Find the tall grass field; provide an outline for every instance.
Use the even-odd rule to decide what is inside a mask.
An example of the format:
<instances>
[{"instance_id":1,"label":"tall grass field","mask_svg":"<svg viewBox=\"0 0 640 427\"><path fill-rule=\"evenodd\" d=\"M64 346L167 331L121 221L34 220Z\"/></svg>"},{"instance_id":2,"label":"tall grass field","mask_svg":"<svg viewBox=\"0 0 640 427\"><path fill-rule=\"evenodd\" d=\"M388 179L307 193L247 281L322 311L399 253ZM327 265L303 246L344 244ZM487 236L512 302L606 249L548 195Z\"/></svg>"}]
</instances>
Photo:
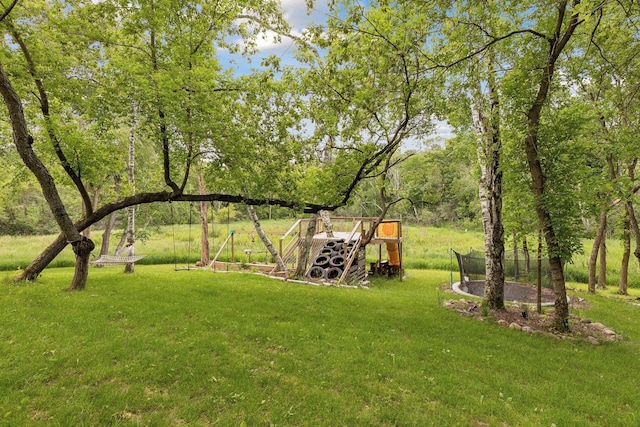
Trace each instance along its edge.
<instances>
[{"instance_id":1,"label":"tall grass field","mask_svg":"<svg viewBox=\"0 0 640 427\"><path fill-rule=\"evenodd\" d=\"M403 265L410 269L431 269L457 271L457 265L450 249L465 253L471 249L484 250L484 235L478 231L403 225ZM147 255L137 264L174 264L174 267L185 268L192 266L200 259L200 229L198 225L183 224L140 230L144 237L136 242L136 253ZM270 261L266 251L249 220L237 222L210 225L209 236L211 258L216 255L230 232L234 232L234 254L236 262L245 263ZM16 237L0 235L0 271L15 271L23 268L54 240L56 236ZM588 278L588 256L591 250L592 241L584 239L583 244L583 254L577 254L566 266L566 274L569 281L586 283ZM621 240L609 239L607 243L607 285L617 288L623 249ZM270 238L277 246L280 239L295 222L292 220L266 220L261 223ZM629 270L629 287L640 288L640 266L632 255ZM66 248L52 263L51 267L73 266L74 256L70 248ZM231 246L229 242L220 252L219 261L230 261L232 256ZM96 230L91 237L96 243L96 257L101 243L101 230ZM378 254L376 247L369 247L368 257L371 262L377 260ZM119 236L112 236L111 253L115 248ZM507 242L508 249L513 244Z\"/></svg>"}]
</instances>

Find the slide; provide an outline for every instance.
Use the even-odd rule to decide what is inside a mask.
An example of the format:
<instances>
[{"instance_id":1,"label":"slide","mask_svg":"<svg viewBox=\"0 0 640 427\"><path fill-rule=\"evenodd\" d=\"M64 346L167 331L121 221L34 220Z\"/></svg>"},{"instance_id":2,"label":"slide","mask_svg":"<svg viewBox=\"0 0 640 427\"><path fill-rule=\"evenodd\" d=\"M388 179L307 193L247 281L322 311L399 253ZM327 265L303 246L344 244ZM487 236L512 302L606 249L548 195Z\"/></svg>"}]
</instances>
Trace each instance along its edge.
<instances>
[{"instance_id":1,"label":"slide","mask_svg":"<svg viewBox=\"0 0 640 427\"><path fill-rule=\"evenodd\" d=\"M400 266L399 244L397 243L390 243L392 242L386 243L386 244L388 255L389 263L394 266Z\"/></svg>"}]
</instances>

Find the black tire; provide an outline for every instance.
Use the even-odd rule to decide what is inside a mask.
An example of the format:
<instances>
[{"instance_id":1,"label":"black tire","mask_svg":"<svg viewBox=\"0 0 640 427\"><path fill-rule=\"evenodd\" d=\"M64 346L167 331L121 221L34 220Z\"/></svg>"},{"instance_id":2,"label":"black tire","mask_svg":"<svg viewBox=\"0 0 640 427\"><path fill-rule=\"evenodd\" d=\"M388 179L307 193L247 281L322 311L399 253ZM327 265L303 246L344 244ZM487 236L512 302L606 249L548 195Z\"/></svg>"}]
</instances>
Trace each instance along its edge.
<instances>
[{"instance_id":1,"label":"black tire","mask_svg":"<svg viewBox=\"0 0 640 427\"><path fill-rule=\"evenodd\" d=\"M314 266L318 266L324 268L328 267L329 265L330 259L330 255L321 254L320 255L316 257L313 263Z\"/></svg>"},{"instance_id":2,"label":"black tire","mask_svg":"<svg viewBox=\"0 0 640 427\"><path fill-rule=\"evenodd\" d=\"M336 242L334 241L327 241L325 244L325 248L331 248L333 251L333 249L336 245Z\"/></svg>"},{"instance_id":3,"label":"black tire","mask_svg":"<svg viewBox=\"0 0 640 427\"><path fill-rule=\"evenodd\" d=\"M344 264L345 259L344 258L342 255L335 255L337 256L333 256L329 261L329 265L332 267L342 267Z\"/></svg>"},{"instance_id":4,"label":"black tire","mask_svg":"<svg viewBox=\"0 0 640 427\"><path fill-rule=\"evenodd\" d=\"M325 278L326 274L326 270L324 268L317 266L312 266L307 273L307 277L314 279L321 279Z\"/></svg>"},{"instance_id":5,"label":"black tire","mask_svg":"<svg viewBox=\"0 0 640 427\"><path fill-rule=\"evenodd\" d=\"M328 269L327 268L325 275L325 277L329 280L333 280L337 279L342 275L343 271L341 268L337 267L332 267Z\"/></svg>"},{"instance_id":6,"label":"black tire","mask_svg":"<svg viewBox=\"0 0 640 427\"><path fill-rule=\"evenodd\" d=\"M328 256L332 256L331 255L334 251L330 248L323 248L320 252L320 254Z\"/></svg>"}]
</instances>

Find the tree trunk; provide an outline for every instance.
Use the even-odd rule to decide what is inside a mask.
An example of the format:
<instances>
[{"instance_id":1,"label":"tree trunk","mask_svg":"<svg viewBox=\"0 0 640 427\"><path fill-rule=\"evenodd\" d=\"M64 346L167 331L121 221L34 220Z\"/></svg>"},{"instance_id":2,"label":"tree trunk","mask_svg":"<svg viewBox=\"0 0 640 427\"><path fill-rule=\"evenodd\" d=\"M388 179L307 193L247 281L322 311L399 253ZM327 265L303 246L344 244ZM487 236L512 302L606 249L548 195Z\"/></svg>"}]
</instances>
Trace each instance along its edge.
<instances>
[{"instance_id":1,"label":"tree trunk","mask_svg":"<svg viewBox=\"0 0 640 427\"><path fill-rule=\"evenodd\" d=\"M542 242L543 238L541 229L540 231L539 229L538 238L537 265L537 313L540 314L542 313L542 301L541 303L542 297L542 255L543 247Z\"/></svg>"},{"instance_id":2,"label":"tree trunk","mask_svg":"<svg viewBox=\"0 0 640 427\"><path fill-rule=\"evenodd\" d=\"M523 238L523 251L524 259L525 273L528 275L530 272L530 256L528 248L526 236L524 237Z\"/></svg>"},{"instance_id":3,"label":"tree trunk","mask_svg":"<svg viewBox=\"0 0 640 427\"><path fill-rule=\"evenodd\" d=\"M61 234L46 248L23 270L21 274L17 276L15 280L35 281L45 268L57 257L60 252L65 249L68 243L64 234Z\"/></svg>"},{"instance_id":4,"label":"tree trunk","mask_svg":"<svg viewBox=\"0 0 640 427\"><path fill-rule=\"evenodd\" d=\"M600 256L600 265L598 277L598 289L607 289L606 280L606 270L607 266L606 255L606 215L605 217L605 232L603 233L599 248Z\"/></svg>"},{"instance_id":5,"label":"tree trunk","mask_svg":"<svg viewBox=\"0 0 640 427\"><path fill-rule=\"evenodd\" d=\"M287 269L286 265L283 260L278 251L266 234L263 230L253 206L249 205L248 204L247 208L249 215L253 222L256 232L265 246L268 251L271 255L275 261L277 266L277 271L282 271L287 273Z\"/></svg>"},{"instance_id":6,"label":"tree trunk","mask_svg":"<svg viewBox=\"0 0 640 427\"><path fill-rule=\"evenodd\" d=\"M321 210L319 213L324 226L327 238L333 238L334 236L333 232L333 228L329 213L327 210Z\"/></svg>"},{"instance_id":7,"label":"tree trunk","mask_svg":"<svg viewBox=\"0 0 640 427\"><path fill-rule=\"evenodd\" d=\"M624 224L623 229L623 254L621 264L621 268L618 286L618 293L622 295L628 295L628 271L630 258L631 246L631 239L630 220L628 211L625 210Z\"/></svg>"},{"instance_id":8,"label":"tree trunk","mask_svg":"<svg viewBox=\"0 0 640 427\"><path fill-rule=\"evenodd\" d=\"M100 252L99 256L108 255L109 251L111 233L112 233L117 217L117 211L109 214L106 222L104 231L102 235L102 240ZM120 195L120 184L121 180L119 175L114 175L114 188L116 195ZM102 268L103 267L102 263L95 266L98 268Z\"/></svg>"},{"instance_id":9,"label":"tree trunk","mask_svg":"<svg viewBox=\"0 0 640 427\"><path fill-rule=\"evenodd\" d=\"M304 239L301 239L298 250L298 256L296 269L293 277L299 278L303 278L306 272L307 264L312 244L316 229L316 225L319 214L316 213L310 218L305 235Z\"/></svg>"},{"instance_id":10,"label":"tree trunk","mask_svg":"<svg viewBox=\"0 0 640 427\"><path fill-rule=\"evenodd\" d=\"M91 252L95 249L95 245L93 241L83 236L81 241L79 243L72 245L76 258L74 276L71 284L69 288L70 291L79 290L83 290L86 288L86 284L88 277L89 265Z\"/></svg>"},{"instance_id":11,"label":"tree trunk","mask_svg":"<svg viewBox=\"0 0 640 427\"><path fill-rule=\"evenodd\" d=\"M588 283L588 293L595 293L596 285L596 275L598 254L604 234L606 233L606 218L607 214L606 207L603 207L600 212L598 226L594 240L589 260Z\"/></svg>"},{"instance_id":12,"label":"tree trunk","mask_svg":"<svg viewBox=\"0 0 640 427\"><path fill-rule=\"evenodd\" d=\"M105 224L105 228L102 234L102 239L99 256L106 255L109 253L110 237L113 229L115 225L117 215L116 211L108 216L107 220ZM94 266L97 268L101 268L105 265L98 264Z\"/></svg>"},{"instance_id":13,"label":"tree trunk","mask_svg":"<svg viewBox=\"0 0 640 427\"><path fill-rule=\"evenodd\" d=\"M126 242L127 256L135 256L135 207L133 206L128 208L127 209L127 218L128 216L126 235ZM126 263L125 266L124 273L134 273L135 270L134 263Z\"/></svg>"},{"instance_id":14,"label":"tree trunk","mask_svg":"<svg viewBox=\"0 0 640 427\"><path fill-rule=\"evenodd\" d=\"M630 225L633 232L635 238L636 246L634 251L634 255L640 264L640 230L633 206L632 200L628 199L626 203L626 210L629 216ZM635 181L635 170L637 163L638 159L634 158L628 165L628 175L632 183Z\"/></svg>"},{"instance_id":15,"label":"tree trunk","mask_svg":"<svg viewBox=\"0 0 640 427\"><path fill-rule=\"evenodd\" d=\"M28 132L26 120L20 99L9 81L2 64L0 64L0 91L8 110L12 126L14 143L21 158L37 179L41 187L44 196L67 242L71 243L76 254L76 271L72 283L71 289L83 289L86 285L89 257L94 245L90 239L82 238L68 214L58 192L54 181L48 170L34 152L30 143L32 139ZM82 265L86 262L86 266Z\"/></svg>"},{"instance_id":16,"label":"tree trunk","mask_svg":"<svg viewBox=\"0 0 640 427\"><path fill-rule=\"evenodd\" d=\"M132 109L132 121L129 138L129 146L127 166L128 176L128 182L131 187L133 194L135 194L135 137L137 121L136 112L137 114L137 108L136 104L133 104ZM135 206L131 206L127 208L127 234L127 256L135 256ZM135 268L133 263L127 263L125 266L124 273L134 273Z\"/></svg>"},{"instance_id":17,"label":"tree trunk","mask_svg":"<svg viewBox=\"0 0 640 427\"><path fill-rule=\"evenodd\" d=\"M538 154L538 130L541 118L542 108L546 102L555 70L555 64L561 53L571 38L576 28L582 22L578 12L574 12L569 18L569 22L565 23L567 5L568 1L564 0L558 3L555 35L549 39L549 52L544 61L538 89L534 102L527 112L527 129L524 143L528 166L532 180L531 184L534 201L535 210L546 241L549 257L549 263L555 298L554 304L555 308L553 323L555 328L561 332L567 332L569 329L568 325L569 313L566 291L566 285L561 256L556 233L551 220L551 215L544 202L547 191L544 186L546 180Z\"/></svg>"},{"instance_id":18,"label":"tree trunk","mask_svg":"<svg viewBox=\"0 0 640 427\"><path fill-rule=\"evenodd\" d=\"M208 266L210 263L210 253L208 223L208 203L203 201L199 203L200 211L201 233L201 255L200 262L202 266ZM197 175L199 194L206 194L206 190L203 176L201 173Z\"/></svg>"},{"instance_id":19,"label":"tree trunk","mask_svg":"<svg viewBox=\"0 0 640 427\"><path fill-rule=\"evenodd\" d=\"M119 241L114 251L114 255L117 256L122 256L122 253L125 247L125 244L127 236L127 231L128 223L123 230Z\"/></svg>"},{"instance_id":20,"label":"tree trunk","mask_svg":"<svg viewBox=\"0 0 640 427\"><path fill-rule=\"evenodd\" d=\"M513 231L514 249L513 247L514 253L514 274L513 272L514 281L518 281L519 277L519 258L517 240L517 235L515 230Z\"/></svg>"},{"instance_id":21,"label":"tree trunk","mask_svg":"<svg viewBox=\"0 0 640 427\"><path fill-rule=\"evenodd\" d=\"M636 218L632 202L628 201L626 205L626 208L629 213L631 228L635 237L636 247L634 251L634 255L638 260L640 265L640 227L639 229L637 218Z\"/></svg>"},{"instance_id":22,"label":"tree trunk","mask_svg":"<svg viewBox=\"0 0 640 427\"><path fill-rule=\"evenodd\" d=\"M488 101L489 105L485 107L486 101L482 93L482 88L478 87L476 98L475 125L480 141L478 148L478 159L481 171L479 186L479 193L485 242L485 263L486 271L484 293L484 302L490 310L504 310L504 253L504 229L502 217L502 183L503 175L500 167L502 144L499 128L499 102L494 80L493 63L490 57L488 68L488 79L486 83Z\"/></svg>"}]
</instances>

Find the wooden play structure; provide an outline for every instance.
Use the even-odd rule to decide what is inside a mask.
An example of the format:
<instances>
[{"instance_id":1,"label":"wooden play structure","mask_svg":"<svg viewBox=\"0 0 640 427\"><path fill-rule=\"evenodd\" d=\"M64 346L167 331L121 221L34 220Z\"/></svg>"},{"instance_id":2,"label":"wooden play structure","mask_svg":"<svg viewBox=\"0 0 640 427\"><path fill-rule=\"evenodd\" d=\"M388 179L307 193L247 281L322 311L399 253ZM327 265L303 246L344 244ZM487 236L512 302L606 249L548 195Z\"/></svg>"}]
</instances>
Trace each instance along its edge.
<instances>
[{"instance_id":1,"label":"wooden play structure","mask_svg":"<svg viewBox=\"0 0 640 427\"><path fill-rule=\"evenodd\" d=\"M330 219L334 230L328 234L322 221L318 218L315 233L306 263L307 267L305 279L312 282L356 285L363 283L369 274L389 277L402 274L402 225L400 220L384 220L376 226L377 218L363 217L339 217ZM277 271L273 264L255 262L239 265L235 261L234 231L232 229L209 266L215 271L226 271L246 268L285 278L283 272ZM302 219L295 222L276 244L280 255L291 273L295 270L301 251L301 247L310 219ZM370 268L367 272L367 247L377 246L377 260L369 264ZM221 262L217 259L226 247L228 252L230 247L231 253L231 262ZM371 240L363 246L363 242L375 226ZM369 250L369 258L373 254Z\"/></svg>"}]
</instances>

